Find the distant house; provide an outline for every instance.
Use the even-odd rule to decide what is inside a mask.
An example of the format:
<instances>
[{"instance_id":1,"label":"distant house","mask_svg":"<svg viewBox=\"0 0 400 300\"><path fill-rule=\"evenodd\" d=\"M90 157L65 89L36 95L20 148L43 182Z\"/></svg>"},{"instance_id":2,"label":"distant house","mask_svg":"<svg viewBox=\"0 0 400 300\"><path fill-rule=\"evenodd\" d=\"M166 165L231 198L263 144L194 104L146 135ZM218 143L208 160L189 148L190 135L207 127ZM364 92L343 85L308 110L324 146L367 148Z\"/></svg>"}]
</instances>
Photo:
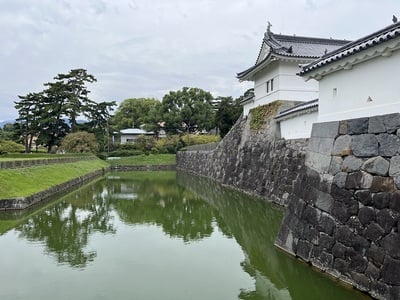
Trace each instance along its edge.
<instances>
[{"instance_id":1,"label":"distant house","mask_svg":"<svg viewBox=\"0 0 400 300\"><path fill-rule=\"evenodd\" d=\"M243 114L246 116L252 108L279 100L294 101L308 101L317 99L318 95L318 82L312 81L306 82L296 75L300 70L298 64L308 64L324 55L326 53L335 50L349 42L341 40L317 38L276 34L271 31L271 25L268 24L255 65L237 74L237 78L241 81L254 81L254 97L248 97L242 101L243 109Z\"/></svg>"},{"instance_id":2,"label":"distant house","mask_svg":"<svg viewBox=\"0 0 400 300\"><path fill-rule=\"evenodd\" d=\"M300 75L309 82L319 82L319 106L318 121L321 122L363 117L400 112L400 86L399 81L400 59L400 21L359 39L331 52L312 62L303 66Z\"/></svg>"},{"instance_id":3,"label":"distant house","mask_svg":"<svg viewBox=\"0 0 400 300\"><path fill-rule=\"evenodd\" d=\"M136 139L140 136L154 136L154 132L148 132L144 130L136 128L130 128L126 129L120 130L121 144L134 143Z\"/></svg>"}]
</instances>

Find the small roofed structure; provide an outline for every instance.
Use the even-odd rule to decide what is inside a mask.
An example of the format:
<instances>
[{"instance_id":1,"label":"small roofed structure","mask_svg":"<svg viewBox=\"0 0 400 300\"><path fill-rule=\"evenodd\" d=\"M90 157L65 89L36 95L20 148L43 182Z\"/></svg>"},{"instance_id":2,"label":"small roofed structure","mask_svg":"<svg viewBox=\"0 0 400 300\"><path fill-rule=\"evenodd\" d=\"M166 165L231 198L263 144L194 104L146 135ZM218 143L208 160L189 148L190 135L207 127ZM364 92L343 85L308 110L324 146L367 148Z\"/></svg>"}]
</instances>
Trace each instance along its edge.
<instances>
[{"instance_id":1,"label":"small roofed structure","mask_svg":"<svg viewBox=\"0 0 400 300\"><path fill-rule=\"evenodd\" d=\"M311 132L313 123L317 122L318 116L318 98L310 101L298 104L291 108L279 112L275 118L280 124L280 136L286 139L291 139L306 138L310 137Z\"/></svg>"},{"instance_id":2,"label":"small roofed structure","mask_svg":"<svg viewBox=\"0 0 400 300\"><path fill-rule=\"evenodd\" d=\"M400 90L398 82L398 71L400 67L400 21L368 35L326 54L320 58L308 64L303 65L299 75L309 81L319 82L319 122L333 121L393 113L400 111Z\"/></svg>"},{"instance_id":3,"label":"small roofed structure","mask_svg":"<svg viewBox=\"0 0 400 300\"><path fill-rule=\"evenodd\" d=\"M153 136L156 134L153 132L149 132L142 129L134 128L130 128L126 129L120 130L121 142L121 144L134 143L136 139L140 136Z\"/></svg>"},{"instance_id":4,"label":"small roofed structure","mask_svg":"<svg viewBox=\"0 0 400 300\"><path fill-rule=\"evenodd\" d=\"M242 101L245 117L249 112L249 110L255 107L273 102L277 100L290 101L309 101L318 98L318 82L306 82L296 75L300 70L298 64L307 64L319 58L328 52L333 51L347 43L349 41L330 39L276 34L271 31L271 24L269 23L263 38L261 46L255 65L241 72L237 73L237 78L241 81L254 81L254 97Z\"/></svg>"}]
</instances>

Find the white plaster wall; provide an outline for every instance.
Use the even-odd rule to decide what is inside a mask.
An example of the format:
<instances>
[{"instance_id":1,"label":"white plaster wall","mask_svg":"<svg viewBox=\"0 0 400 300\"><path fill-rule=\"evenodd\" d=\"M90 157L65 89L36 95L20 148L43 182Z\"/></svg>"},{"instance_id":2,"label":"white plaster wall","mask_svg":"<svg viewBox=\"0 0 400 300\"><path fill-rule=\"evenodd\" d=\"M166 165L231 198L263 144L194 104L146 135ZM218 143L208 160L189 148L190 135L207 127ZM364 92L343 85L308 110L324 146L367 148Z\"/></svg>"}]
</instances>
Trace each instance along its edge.
<instances>
[{"instance_id":1,"label":"white plaster wall","mask_svg":"<svg viewBox=\"0 0 400 300\"><path fill-rule=\"evenodd\" d=\"M312 124L318 121L318 110L310 113L305 114L292 118L280 121L281 137L287 139L308 138L311 136Z\"/></svg>"},{"instance_id":2,"label":"white plaster wall","mask_svg":"<svg viewBox=\"0 0 400 300\"><path fill-rule=\"evenodd\" d=\"M354 66L350 69L337 71L325 76L320 80L319 113L319 122L331 121L386 114L396 112L400 112L400 78L399 74L400 66L400 51L395 51L390 57L384 57L380 56L361 63ZM336 97L334 94L334 89L336 89ZM368 101L369 96L373 101Z\"/></svg>"}]
</instances>

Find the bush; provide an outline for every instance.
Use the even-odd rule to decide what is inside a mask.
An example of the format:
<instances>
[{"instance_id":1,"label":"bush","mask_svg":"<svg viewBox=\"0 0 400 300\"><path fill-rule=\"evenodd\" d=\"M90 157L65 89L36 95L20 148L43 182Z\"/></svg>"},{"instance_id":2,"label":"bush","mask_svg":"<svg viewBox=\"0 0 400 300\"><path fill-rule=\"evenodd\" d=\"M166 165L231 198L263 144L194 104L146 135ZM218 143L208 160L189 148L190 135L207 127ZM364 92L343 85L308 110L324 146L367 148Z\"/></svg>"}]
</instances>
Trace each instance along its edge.
<instances>
[{"instance_id":1,"label":"bush","mask_svg":"<svg viewBox=\"0 0 400 300\"><path fill-rule=\"evenodd\" d=\"M26 148L22 145L12 141L6 140L2 140L4 141L0 141L0 154L13 153L19 153L24 151L25 149Z\"/></svg>"},{"instance_id":2,"label":"bush","mask_svg":"<svg viewBox=\"0 0 400 300\"><path fill-rule=\"evenodd\" d=\"M71 153L97 153L99 149L99 145L94 134L83 131L77 131L79 132L70 133L64 137L61 143L61 149Z\"/></svg>"}]
</instances>

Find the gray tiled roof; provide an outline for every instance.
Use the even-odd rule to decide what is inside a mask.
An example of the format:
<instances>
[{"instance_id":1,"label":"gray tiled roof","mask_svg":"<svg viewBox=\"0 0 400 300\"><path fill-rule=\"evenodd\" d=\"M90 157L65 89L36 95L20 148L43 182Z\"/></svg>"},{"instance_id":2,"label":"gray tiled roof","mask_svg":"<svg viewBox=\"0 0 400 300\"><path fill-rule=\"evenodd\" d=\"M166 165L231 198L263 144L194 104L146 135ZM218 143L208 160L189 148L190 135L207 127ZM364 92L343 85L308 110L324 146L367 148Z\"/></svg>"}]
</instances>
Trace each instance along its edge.
<instances>
[{"instance_id":1,"label":"gray tiled roof","mask_svg":"<svg viewBox=\"0 0 400 300\"><path fill-rule=\"evenodd\" d=\"M284 57L304 59L316 59L329 52L341 47L342 46L349 43L349 41L332 39L297 36L293 35L293 36L271 33L269 26L264 36L263 41L255 65L241 72L237 73L237 78L240 79L247 75L268 60L272 56L279 58L280 57ZM260 58L264 54L263 50L267 47L272 49L266 58Z\"/></svg>"},{"instance_id":2,"label":"gray tiled roof","mask_svg":"<svg viewBox=\"0 0 400 300\"><path fill-rule=\"evenodd\" d=\"M331 63L354 54L370 48L392 39L400 35L400 22L397 22L378 31L357 40L335 50L323 56L319 59L312 62L302 67L302 69L299 74L303 75L314 70Z\"/></svg>"},{"instance_id":3,"label":"gray tiled roof","mask_svg":"<svg viewBox=\"0 0 400 300\"><path fill-rule=\"evenodd\" d=\"M277 119L282 119L288 117L292 115L298 114L302 112L309 111L314 111L318 109L319 101L318 99L314 99L314 100L303 102L292 107L288 109L282 111L274 118Z\"/></svg>"}]
</instances>

